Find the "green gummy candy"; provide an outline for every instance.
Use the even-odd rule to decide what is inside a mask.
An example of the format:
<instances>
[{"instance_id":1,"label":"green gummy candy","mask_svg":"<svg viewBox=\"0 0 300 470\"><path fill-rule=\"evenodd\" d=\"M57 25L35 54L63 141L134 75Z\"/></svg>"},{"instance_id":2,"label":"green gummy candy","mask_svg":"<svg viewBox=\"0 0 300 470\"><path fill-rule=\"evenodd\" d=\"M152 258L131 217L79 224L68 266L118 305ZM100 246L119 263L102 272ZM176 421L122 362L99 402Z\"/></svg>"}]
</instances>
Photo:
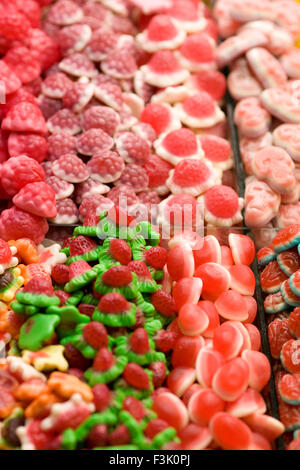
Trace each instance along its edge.
<instances>
[{"instance_id":1,"label":"green gummy candy","mask_svg":"<svg viewBox=\"0 0 300 470\"><path fill-rule=\"evenodd\" d=\"M81 300L81 303L86 304L93 305L97 306L99 302L99 299L95 298L94 296L90 294L87 294L83 296Z\"/></svg>"},{"instance_id":2,"label":"green gummy candy","mask_svg":"<svg viewBox=\"0 0 300 470\"><path fill-rule=\"evenodd\" d=\"M80 333L78 333L71 336L64 337L60 342L63 345L70 343L77 349L81 352L82 355L88 359L92 359L96 356L97 352L97 350L95 349L87 343L86 342L83 337Z\"/></svg>"},{"instance_id":3,"label":"green gummy candy","mask_svg":"<svg viewBox=\"0 0 300 470\"><path fill-rule=\"evenodd\" d=\"M136 234L143 236L143 238L147 240L152 246L156 246L159 244L161 236L160 235L157 231L156 232L150 222L146 221L139 221L135 229Z\"/></svg>"},{"instance_id":4,"label":"green gummy candy","mask_svg":"<svg viewBox=\"0 0 300 470\"><path fill-rule=\"evenodd\" d=\"M64 450L74 450L76 449L77 441L76 435L74 430L69 428L65 430L64 430L62 434L61 449Z\"/></svg>"},{"instance_id":5,"label":"green gummy candy","mask_svg":"<svg viewBox=\"0 0 300 470\"><path fill-rule=\"evenodd\" d=\"M92 319L101 323L107 326L114 327L129 327L135 325L136 321L136 304L131 304L129 311L118 313L114 313L110 314L102 312L96 309L92 316Z\"/></svg>"},{"instance_id":6,"label":"green gummy candy","mask_svg":"<svg viewBox=\"0 0 300 470\"><path fill-rule=\"evenodd\" d=\"M16 313L19 314L27 316L30 316L35 314L39 312L40 308L33 305L29 305L23 304L17 301L12 301L10 305L12 310Z\"/></svg>"},{"instance_id":7,"label":"green gummy candy","mask_svg":"<svg viewBox=\"0 0 300 470\"><path fill-rule=\"evenodd\" d=\"M155 270L154 275L153 273L153 278L156 280L162 280L164 276L164 274L163 270Z\"/></svg>"},{"instance_id":8,"label":"green gummy candy","mask_svg":"<svg viewBox=\"0 0 300 470\"><path fill-rule=\"evenodd\" d=\"M20 349L26 349L36 351L42 348L44 343L50 340L54 333L55 329L59 323L60 319L59 315L45 314L37 314L30 317L22 326L20 330L19 345Z\"/></svg>"},{"instance_id":9,"label":"green gummy candy","mask_svg":"<svg viewBox=\"0 0 300 470\"><path fill-rule=\"evenodd\" d=\"M83 235L91 237L96 237L97 235L97 226L76 226L73 233L74 236Z\"/></svg>"},{"instance_id":10,"label":"green gummy candy","mask_svg":"<svg viewBox=\"0 0 300 470\"><path fill-rule=\"evenodd\" d=\"M144 316L150 316L154 314L155 313L155 309L152 303L146 301L142 294L139 292L137 292L135 299L135 301L140 310L146 315Z\"/></svg>"},{"instance_id":11,"label":"green gummy candy","mask_svg":"<svg viewBox=\"0 0 300 470\"><path fill-rule=\"evenodd\" d=\"M139 237L131 242L132 248L132 256L133 260L140 261L144 261L143 254L146 248L146 244L145 240L141 237Z\"/></svg>"},{"instance_id":12,"label":"green gummy candy","mask_svg":"<svg viewBox=\"0 0 300 470\"><path fill-rule=\"evenodd\" d=\"M129 342L128 338L124 337L118 337L116 343L116 347L114 351L117 356L127 356L129 362L134 362L142 366L145 365L150 364L154 362L167 362L164 354L153 350L149 350L144 354L138 354L130 349ZM153 341L151 341L151 346L153 346Z\"/></svg>"},{"instance_id":13,"label":"green gummy candy","mask_svg":"<svg viewBox=\"0 0 300 470\"><path fill-rule=\"evenodd\" d=\"M73 305L75 306L79 304L84 295L84 292L80 291L77 291L71 294L73 295L71 296L66 300L65 304L68 305Z\"/></svg>"},{"instance_id":14,"label":"green gummy candy","mask_svg":"<svg viewBox=\"0 0 300 470\"><path fill-rule=\"evenodd\" d=\"M102 270L102 266L100 265L95 265L95 266L82 274L72 279L65 285L64 290L67 292L72 292L80 289L86 285L92 282L96 277L98 273Z\"/></svg>"},{"instance_id":15,"label":"green gummy candy","mask_svg":"<svg viewBox=\"0 0 300 470\"><path fill-rule=\"evenodd\" d=\"M106 217L105 217L101 219L97 226L96 235L100 240L104 240L109 237L116 238L119 236L118 227L111 221Z\"/></svg>"},{"instance_id":16,"label":"green gummy candy","mask_svg":"<svg viewBox=\"0 0 300 470\"><path fill-rule=\"evenodd\" d=\"M140 400L142 400L149 397L151 394L153 390L147 389L149 390L139 390L135 388L128 386L128 384L122 379L120 379L113 384L113 387L117 394L116 398L115 396L115 401L117 405L120 401L123 402L124 398L128 396L132 396Z\"/></svg>"},{"instance_id":17,"label":"green gummy candy","mask_svg":"<svg viewBox=\"0 0 300 470\"><path fill-rule=\"evenodd\" d=\"M57 332L59 337L69 336L73 333L76 326L78 324L84 323L85 324L90 322L90 318L86 315L80 313L76 307L71 305L59 307L49 307L45 313L55 314L60 317L60 322L57 328Z\"/></svg>"},{"instance_id":18,"label":"green gummy candy","mask_svg":"<svg viewBox=\"0 0 300 470\"><path fill-rule=\"evenodd\" d=\"M68 257L70 254L70 250L69 246L63 248L59 251L62 253L63 253Z\"/></svg>"},{"instance_id":19,"label":"green gummy candy","mask_svg":"<svg viewBox=\"0 0 300 470\"><path fill-rule=\"evenodd\" d=\"M146 320L144 327L147 332L150 336L154 336L158 330L162 329L163 325L162 325L161 321L156 319L154 320L150 319L152 320L148 321Z\"/></svg>"},{"instance_id":20,"label":"green gummy candy","mask_svg":"<svg viewBox=\"0 0 300 470\"><path fill-rule=\"evenodd\" d=\"M128 300L133 299L136 297L138 290L137 277L135 273L132 273L132 281L128 284L123 286L117 287L111 286L102 282L102 274L104 274L105 273L101 273L101 275L97 277L96 281L95 282L95 290L101 294L104 295L108 293L117 292L115 293L120 293ZM119 264L120 263L116 263L115 265Z\"/></svg>"},{"instance_id":21,"label":"green gummy candy","mask_svg":"<svg viewBox=\"0 0 300 470\"><path fill-rule=\"evenodd\" d=\"M118 357L113 367L106 371L100 372L102 371L97 371L92 368L88 369L84 374L84 376L88 382L91 387L97 384L105 384L109 383L113 381L122 374L125 367L128 361L126 357Z\"/></svg>"},{"instance_id":22,"label":"green gummy candy","mask_svg":"<svg viewBox=\"0 0 300 470\"><path fill-rule=\"evenodd\" d=\"M44 308L53 305L59 305L60 303L60 299L54 295L53 296L49 296L44 294L36 294L29 292L20 291L16 293L16 298L20 303Z\"/></svg>"},{"instance_id":23,"label":"green gummy candy","mask_svg":"<svg viewBox=\"0 0 300 470\"><path fill-rule=\"evenodd\" d=\"M117 416L113 411L109 409L101 413L95 413L90 416L81 424L78 427L75 431L77 441L84 441L92 429L99 424L114 425L117 423Z\"/></svg>"},{"instance_id":24,"label":"green gummy candy","mask_svg":"<svg viewBox=\"0 0 300 470\"><path fill-rule=\"evenodd\" d=\"M80 255L74 256L71 257L67 259L66 264L69 265L73 262L80 260L85 260L83 261L89 262L98 260L99 252L99 247L96 248Z\"/></svg>"},{"instance_id":25,"label":"green gummy candy","mask_svg":"<svg viewBox=\"0 0 300 470\"><path fill-rule=\"evenodd\" d=\"M135 444L138 442L136 442L139 438L143 437L141 426L135 419L131 414L124 410L122 410L119 414L120 421L125 425L128 430L131 437L132 442Z\"/></svg>"},{"instance_id":26,"label":"green gummy candy","mask_svg":"<svg viewBox=\"0 0 300 470\"><path fill-rule=\"evenodd\" d=\"M152 443L153 449L161 449L164 445L173 440L176 436L176 431L175 429L170 427L164 430L159 433L153 438Z\"/></svg>"}]
</instances>

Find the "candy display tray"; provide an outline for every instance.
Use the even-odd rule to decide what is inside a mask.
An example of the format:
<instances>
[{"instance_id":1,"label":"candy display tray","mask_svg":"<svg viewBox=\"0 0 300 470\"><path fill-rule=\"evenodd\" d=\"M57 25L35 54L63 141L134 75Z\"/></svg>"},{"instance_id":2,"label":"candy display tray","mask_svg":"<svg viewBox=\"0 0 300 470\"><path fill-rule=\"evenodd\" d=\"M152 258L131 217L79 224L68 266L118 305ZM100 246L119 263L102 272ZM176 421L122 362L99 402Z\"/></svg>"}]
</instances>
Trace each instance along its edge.
<instances>
[{"instance_id":1,"label":"candy display tray","mask_svg":"<svg viewBox=\"0 0 300 470\"><path fill-rule=\"evenodd\" d=\"M267 357L272 366L272 358L270 353L269 340L268 342L267 320L263 305L263 297L260 285L259 272L256 256L253 262L251 268L255 276L255 292L254 297L257 303L257 315L254 323L260 331L261 339L261 350ZM255 238L249 228L243 227L220 228L216 227L204 227L206 228L199 227L198 233L205 235L214 235L222 245L229 245L228 240L229 233L236 233L250 236L255 243ZM267 406L267 413L275 418L279 419L278 404L276 393L273 370L271 370L271 377L269 382L262 392ZM51 225L47 236L46 243L52 243L57 240L52 240L53 232L54 230L57 235L60 231L63 235L70 236L77 225L61 225L57 226ZM259 238L263 238L264 234L267 237L273 236L274 232L271 232L270 229L260 229L261 234L255 233ZM281 437L276 440L275 447L278 450L282 450L285 448L283 438ZM167 245L167 240L164 240L164 245Z\"/></svg>"},{"instance_id":2,"label":"candy display tray","mask_svg":"<svg viewBox=\"0 0 300 470\"><path fill-rule=\"evenodd\" d=\"M233 154L236 174L237 178L238 192L241 198L245 196L245 183L246 175L240 152L240 146L238 130L234 122L234 116L235 102L227 89L226 91L226 111L228 122L231 145ZM255 324L260 331L261 337L261 350L267 357L273 367L273 361L270 350L268 335L268 323L266 314L264 310L263 296L260 284L260 280L258 264L256 256L251 266L254 273L256 282L255 293L255 298L257 302L257 315ZM279 230L277 227L271 228L268 227L256 229L251 229L245 226L242 230L253 239L257 251L264 246L270 244L273 238ZM279 417L278 402L276 392L273 368L271 366L271 377L268 386L268 390L265 390L265 397L267 401L269 414L278 419ZM285 450L283 435L276 440L276 448L279 450Z\"/></svg>"},{"instance_id":3,"label":"candy display tray","mask_svg":"<svg viewBox=\"0 0 300 470\"><path fill-rule=\"evenodd\" d=\"M240 153L238 131L233 119L235 102L227 90L225 98L224 109L226 112L228 124L228 132L231 143L234 162L234 172L236 189L240 197L244 197L245 189L245 173ZM279 229L265 228L252 230L244 226L227 228L209 227L205 227L201 226L194 229L201 235L214 235L222 245L228 245L228 237L230 233L238 233L250 236L253 240L257 250L263 245L268 244ZM255 276L255 292L254 296L257 303L257 315L254 323L260 331L261 337L261 350L267 357L271 365L272 359L270 351L267 328L267 320L263 305L263 297L260 285L259 272L256 256L251 266ZM274 373L272 369L270 381L263 391L264 398L266 402L268 414L279 420L278 404L275 387ZM63 224L50 224L47 238L49 242L54 241L61 241L68 236L72 235L74 229L78 224L69 225ZM281 437L276 440L275 447L279 451L285 448L283 438Z\"/></svg>"}]
</instances>

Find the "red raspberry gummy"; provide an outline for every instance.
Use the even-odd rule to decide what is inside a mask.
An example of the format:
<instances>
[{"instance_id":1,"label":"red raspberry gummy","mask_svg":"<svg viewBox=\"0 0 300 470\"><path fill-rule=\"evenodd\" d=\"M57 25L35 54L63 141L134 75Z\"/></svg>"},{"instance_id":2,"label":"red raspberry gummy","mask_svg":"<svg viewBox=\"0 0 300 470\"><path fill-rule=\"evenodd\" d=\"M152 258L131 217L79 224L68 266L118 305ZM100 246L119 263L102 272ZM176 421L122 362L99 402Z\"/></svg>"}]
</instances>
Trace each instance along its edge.
<instances>
[{"instance_id":1,"label":"red raspberry gummy","mask_svg":"<svg viewBox=\"0 0 300 470\"><path fill-rule=\"evenodd\" d=\"M67 133L61 132L59 133L53 134L48 137L48 154L50 160L55 160L62 156L62 155L72 153L76 153L76 144L77 138Z\"/></svg>"},{"instance_id":2,"label":"red raspberry gummy","mask_svg":"<svg viewBox=\"0 0 300 470\"><path fill-rule=\"evenodd\" d=\"M16 92L21 86L21 82L17 75L8 66L3 60L0 60L0 71L1 79L4 84L5 88L5 93L8 94Z\"/></svg>"},{"instance_id":3,"label":"red raspberry gummy","mask_svg":"<svg viewBox=\"0 0 300 470\"><path fill-rule=\"evenodd\" d=\"M83 200L79 208L79 211L81 219L84 220L86 216L91 215L100 215L100 213L104 210L106 210L113 206L113 202L109 199L105 197L100 194L93 194L86 196Z\"/></svg>"},{"instance_id":4,"label":"red raspberry gummy","mask_svg":"<svg viewBox=\"0 0 300 470\"><path fill-rule=\"evenodd\" d=\"M68 78L66 74L59 72L48 76L44 79L42 86L42 90L43 94L51 98L62 99L68 88L72 86L72 81Z\"/></svg>"},{"instance_id":5,"label":"red raspberry gummy","mask_svg":"<svg viewBox=\"0 0 300 470\"><path fill-rule=\"evenodd\" d=\"M85 131L93 128L97 128L101 129L108 134L112 136L115 132L120 121L119 115L113 109L106 106L92 106L85 111L84 112L82 118L82 125Z\"/></svg>"},{"instance_id":6,"label":"red raspberry gummy","mask_svg":"<svg viewBox=\"0 0 300 470\"><path fill-rule=\"evenodd\" d=\"M89 173L87 167L81 159L74 154L70 153L72 154L67 154L63 155L57 160L53 161L52 171L54 175L70 183L77 183L81 182L85 180L89 177Z\"/></svg>"},{"instance_id":7,"label":"red raspberry gummy","mask_svg":"<svg viewBox=\"0 0 300 470\"><path fill-rule=\"evenodd\" d=\"M16 10L11 12L9 8L6 13L4 8L1 8L0 21L0 32L2 36L8 39L13 40L24 40L31 27L30 23L26 17L26 16Z\"/></svg>"},{"instance_id":8,"label":"red raspberry gummy","mask_svg":"<svg viewBox=\"0 0 300 470\"><path fill-rule=\"evenodd\" d=\"M84 155L89 155L91 156L98 152L106 151L111 149L114 143L112 138L105 132L101 129L89 129L80 135L77 141L77 150Z\"/></svg>"},{"instance_id":9,"label":"red raspberry gummy","mask_svg":"<svg viewBox=\"0 0 300 470\"><path fill-rule=\"evenodd\" d=\"M43 169L39 163L31 158L23 155L17 157L13 157L4 163L2 167L1 182L6 192L11 196L15 195L21 188L29 183L44 181L45 179L45 174Z\"/></svg>"},{"instance_id":10,"label":"red raspberry gummy","mask_svg":"<svg viewBox=\"0 0 300 470\"><path fill-rule=\"evenodd\" d=\"M14 196L13 201L15 205L19 208L36 215L42 217L50 218L55 217L57 213L56 209L55 198L55 194L53 190L47 183L43 182L33 182L35 183L30 183L25 186Z\"/></svg>"},{"instance_id":11,"label":"red raspberry gummy","mask_svg":"<svg viewBox=\"0 0 300 470\"><path fill-rule=\"evenodd\" d=\"M48 120L53 116L59 111L62 109L62 102L59 100L50 98L43 95L42 94L39 98L39 106L42 113L45 119Z\"/></svg>"},{"instance_id":12,"label":"red raspberry gummy","mask_svg":"<svg viewBox=\"0 0 300 470\"><path fill-rule=\"evenodd\" d=\"M142 191L148 188L149 181L147 173L142 167L133 163L130 163L126 165L124 170L120 178L116 183L116 185L127 185L131 186L137 192Z\"/></svg>"},{"instance_id":13,"label":"red raspberry gummy","mask_svg":"<svg viewBox=\"0 0 300 470\"><path fill-rule=\"evenodd\" d=\"M50 9L48 17L48 20L53 23L60 26L72 24L78 22L82 19L83 13L80 7L74 2L70 0L60 0L53 4Z\"/></svg>"},{"instance_id":14,"label":"red raspberry gummy","mask_svg":"<svg viewBox=\"0 0 300 470\"><path fill-rule=\"evenodd\" d=\"M22 83L28 83L34 80L39 77L41 70L40 63L35 59L34 55L27 47L21 46L17 46L10 49L5 56L4 60L9 67L11 68L18 77Z\"/></svg>"},{"instance_id":15,"label":"red raspberry gummy","mask_svg":"<svg viewBox=\"0 0 300 470\"><path fill-rule=\"evenodd\" d=\"M29 102L21 102L14 105L8 112L6 116L2 122L2 129L7 130L18 132L28 132L46 134L48 130L47 129L46 123L42 113L39 108L35 105Z\"/></svg>"},{"instance_id":16,"label":"red raspberry gummy","mask_svg":"<svg viewBox=\"0 0 300 470\"><path fill-rule=\"evenodd\" d=\"M78 116L74 114L71 110L67 109L60 109L48 119L47 124L49 132L53 134L63 132L72 135L79 133L81 129L80 122Z\"/></svg>"},{"instance_id":17,"label":"red raspberry gummy","mask_svg":"<svg viewBox=\"0 0 300 470\"><path fill-rule=\"evenodd\" d=\"M48 224L45 219L29 213L17 208L14 206L4 211L3 211L0 217L0 237L6 240L15 240L19 238L31 238L34 242L38 244L42 242L48 230Z\"/></svg>"},{"instance_id":18,"label":"red raspberry gummy","mask_svg":"<svg viewBox=\"0 0 300 470\"><path fill-rule=\"evenodd\" d=\"M150 155L150 148L147 142L141 137L137 135L132 132L125 132L118 137L116 141L116 147L118 151L125 161L131 163L136 163L141 164L145 163Z\"/></svg>"},{"instance_id":19,"label":"red raspberry gummy","mask_svg":"<svg viewBox=\"0 0 300 470\"><path fill-rule=\"evenodd\" d=\"M41 66L42 72L48 68L57 62L60 58L60 52L59 47L55 40L53 39L40 29L32 28L29 32L28 36L26 39L26 45L31 51L39 62Z\"/></svg>"},{"instance_id":20,"label":"red raspberry gummy","mask_svg":"<svg viewBox=\"0 0 300 470\"><path fill-rule=\"evenodd\" d=\"M78 222L78 209L75 203L69 198L64 198L66 199L58 200L56 201L56 205L57 213L56 217L51 221L58 224L74 224Z\"/></svg>"},{"instance_id":21,"label":"red raspberry gummy","mask_svg":"<svg viewBox=\"0 0 300 470\"><path fill-rule=\"evenodd\" d=\"M47 142L46 138L40 135L31 133L17 133L13 132L9 134L8 143L8 150L10 157L17 157L21 155L27 155L35 160L40 163L46 158L47 152Z\"/></svg>"},{"instance_id":22,"label":"red raspberry gummy","mask_svg":"<svg viewBox=\"0 0 300 470\"><path fill-rule=\"evenodd\" d=\"M133 77L137 69L136 61L132 55L125 49L117 49L108 53L106 57L101 63L101 67L104 73L114 78L121 79L129 79Z\"/></svg>"},{"instance_id":23,"label":"red raspberry gummy","mask_svg":"<svg viewBox=\"0 0 300 470\"><path fill-rule=\"evenodd\" d=\"M119 179L123 172L125 167L123 159L118 153L108 150L108 151L96 153L90 160L87 164L90 174L93 179L102 183L110 183L115 181Z\"/></svg>"},{"instance_id":24,"label":"red raspberry gummy","mask_svg":"<svg viewBox=\"0 0 300 470\"><path fill-rule=\"evenodd\" d=\"M164 160L158 156L153 154L148 157L147 161L143 164L143 168L146 170L149 180L149 188L158 188L164 185L169 175L169 171L174 167L170 163Z\"/></svg>"},{"instance_id":25,"label":"red raspberry gummy","mask_svg":"<svg viewBox=\"0 0 300 470\"><path fill-rule=\"evenodd\" d=\"M130 206L139 203L139 199L136 194L134 189L131 186L123 184L124 185L117 186L111 189L107 195L107 199L108 198L114 202L114 204L119 205L122 207L125 205Z\"/></svg>"}]
</instances>

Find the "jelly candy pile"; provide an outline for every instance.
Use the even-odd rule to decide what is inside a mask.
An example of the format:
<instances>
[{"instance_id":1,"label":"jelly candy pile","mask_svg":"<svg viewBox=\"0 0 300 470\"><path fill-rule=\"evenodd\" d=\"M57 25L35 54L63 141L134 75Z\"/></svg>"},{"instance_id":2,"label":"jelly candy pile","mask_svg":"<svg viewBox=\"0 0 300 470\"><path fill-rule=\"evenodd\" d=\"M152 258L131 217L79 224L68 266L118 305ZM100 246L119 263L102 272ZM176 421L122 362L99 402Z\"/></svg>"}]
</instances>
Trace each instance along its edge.
<instances>
[{"instance_id":1,"label":"jelly candy pile","mask_svg":"<svg viewBox=\"0 0 300 470\"><path fill-rule=\"evenodd\" d=\"M219 449L271 449L274 441L284 430L283 424L266 414L266 404L261 392L270 379L270 364L260 349L260 334L254 323L257 306L254 297L255 279L250 267L255 251L253 241L245 235L230 233L227 245L221 245L216 237L209 235L203 238L193 231L178 232L165 246L156 228L146 221L137 222L123 211L105 210L97 218L89 217L84 225L76 227L59 252L50 246L39 254L37 249L35 264L31 263L34 246L32 241L28 252L22 248L14 254L27 263L23 265L24 274L14 296L6 296L0 318L6 321L8 334L2 336L8 355L0 361L0 387L1 449ZM11 261L4 259L1 281L8 282L8 274L12 272ZM6 253L8 244L2 241L1 253ZM8 293L9 283L1 291Z\"/></svg>"},{"instance_id":2,"label":"jelly candy pile","mask_svg":"<svg viewBox=\"0 0 300 470\"><path fill-rule=\"evenodd\" d=\"M240 152L247 175L245 197L245 224L257 228L269 225L282 228L296 222L300 218L299 141L300 107L299 97L300 75L300 50L294 44L299 35L300 5L294 1L248 0L241 2L234 0L217 0L214 9L214 16L217 20L219 33L224 39L216 49L216 59L219 67L229 66L230 70L227 81L229 91L236 101L234 117L240 135Z\"/></svg>"},{"instance_id":3,"label":"jelly candy pile","mask_svg":"<svg viewBox=\"0 0 300 470\"><path fill-rule=\"evenodd\" d=\"M300 243L300 224L294 224L277 233L271 244L259 250L257 256L261 270L260 277L262 290L265 296L264 307L268 320L268 334L271 354L273 359L277 397L278 398L280 419L284 425L287 432L285 436L288 449L299 449L300 442L298 431L300 424L300 391L299 387L300 373L299 361L300 347L300 332L299 328L300 322L300 291L299 287L300 265L299 247Z\"/></svg>"},{"instance_id":4,"label":"jelly candy pile","mask_svg":"<svg viewBox=\"0 0 300 470\"><path fill-rule=\"evenodd\" d=\"M1 155L0 196L4 208L0 217L0 236L7 240L32 236L36 243L40 243L48 230L47 218L53 224L74 224L84 220L85 216L108 208L113 204L126 204L126 210L140 220L148 220L150 214L165 222L165 205L190 204L198 218L214 225L229 226L242 222L243 199L237 196L232 169L233 160L227 134L226 118L221 108L226 86L225 76L217 70L215 51L218 38L217 24L210 10L198 0L185 0L149 2L121 1L76 1L68 0L48 1L49 7L43 11L42 23L40 5L34 0L30 0L30 11L24 11L21 0L14 0L10 10L6 8L0 31L4 38L0 51L3 55L0 64L6 87L5 104L1 104ZM7 0L0 0L0 6L6 4ZM17 28L22 19L23 28Z\"/></svg>"}]
</instances>

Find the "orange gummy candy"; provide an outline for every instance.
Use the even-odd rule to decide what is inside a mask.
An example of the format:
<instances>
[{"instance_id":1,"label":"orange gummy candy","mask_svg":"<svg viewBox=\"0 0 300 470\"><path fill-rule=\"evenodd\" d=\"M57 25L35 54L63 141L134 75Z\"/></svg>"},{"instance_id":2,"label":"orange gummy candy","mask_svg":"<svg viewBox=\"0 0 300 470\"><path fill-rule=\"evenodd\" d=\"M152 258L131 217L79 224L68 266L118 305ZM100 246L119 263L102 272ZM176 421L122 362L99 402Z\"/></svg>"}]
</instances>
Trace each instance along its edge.
<instances>
[{"instance_id":1,"label":"orange gummy candy","mask_svg":"<svg viewBox=\"0 0 300 470\"><path fill-rule=\"evenodd\" d=\"M41 395L49 392L49 388L47 384L38 378L34 378L22 383L14 390L13 394L16 399L23 402L31 402L37 398Z\"/></svg>"},{"instance_id":2,"label":"orange gummy candy","mask_svg":"<svg viewBox=\"0 0 300 470\"><path fill-rule=\"evenodd\" d=\"M25 412L25 417L28 418L41 419L47 416L53 404L57 403L61 401L61 399L53 393L44 393L40 395L26 407Z\"/></svg>"},{"instance_id":3,"label":"orange gummy candy","mask_svg":"<svg viewBox=\"0 0 300 470\"><path fill-rule=\"evenodd\" d=\"M34 263L38 263L39 261L39 257L38 250L36 245L31 239L27 238L20 238L14 242L15 247L16 245L18 255L21 257L22 261L26 264Z\"/></svg>"},{"instance_id":4,"label":"orange gummy candy","mask_svg":"<svg viewBox=\"0 0 300 470\"><path fill-rule=\"evenodd\" d=\"M60 372L53 372L50 376L48 383L50 390L54 392L63 398L67 399L71 397L73 394L78 393L82 396L84 400L89 402L93 400L93 394L91 389L88 385L84 383L75 376L68 374Z\"/></svg>"}]
</instances>

